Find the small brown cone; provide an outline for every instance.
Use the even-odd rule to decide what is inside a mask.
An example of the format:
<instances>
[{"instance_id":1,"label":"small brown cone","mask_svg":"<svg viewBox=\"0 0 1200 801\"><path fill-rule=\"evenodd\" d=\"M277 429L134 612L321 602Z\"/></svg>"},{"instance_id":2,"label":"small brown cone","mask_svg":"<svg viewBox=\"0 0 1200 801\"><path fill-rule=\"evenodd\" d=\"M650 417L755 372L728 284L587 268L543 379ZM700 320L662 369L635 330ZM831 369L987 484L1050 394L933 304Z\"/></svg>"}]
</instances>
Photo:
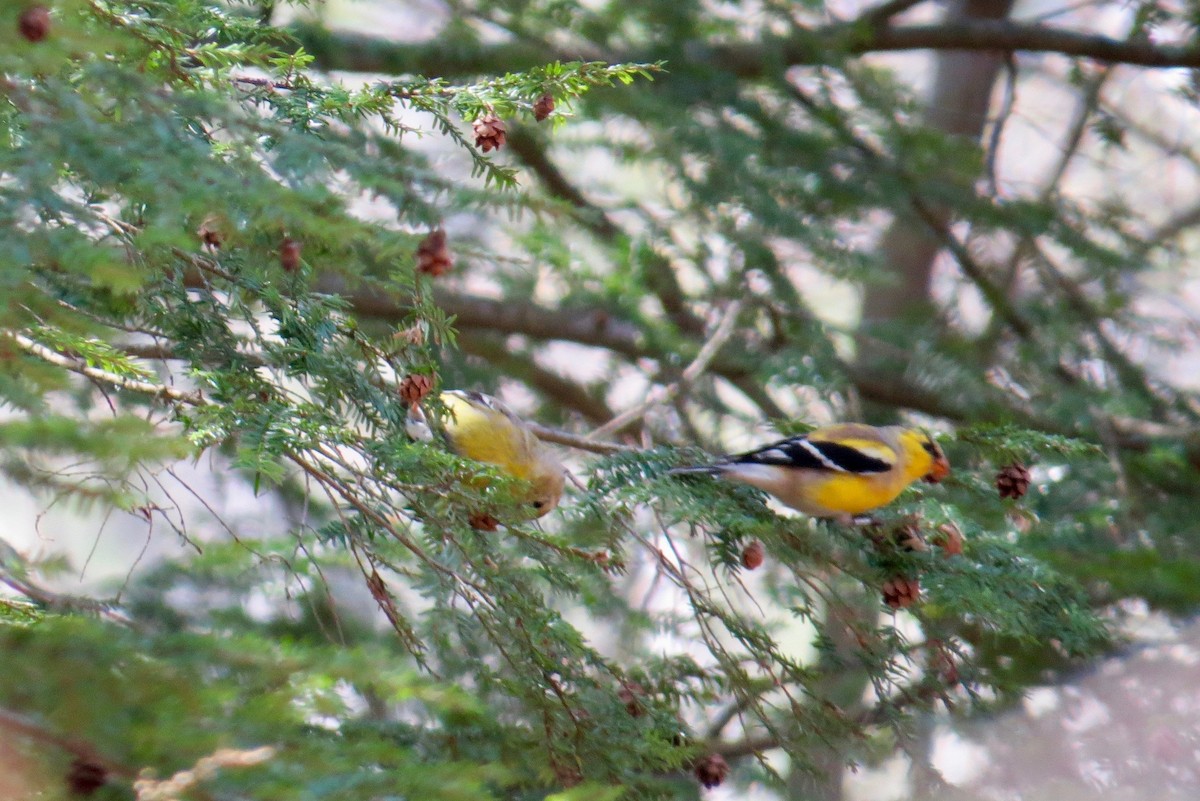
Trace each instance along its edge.
<instances>
[{"instance_id":1,"label":"small brown cone","mask_svg":"<svg viewBox=\"0 0 1200 801\"><path fill-rule=\"evenodd\" d=\"M1031 474L1026 466L1017 461L1013 461L997 473L995 481L996 488L1001 498L1019 499L1027 493L1031 480Z\"/></svg>"},{"instance_id":2,"label":"small brown cone","mask_svg":"<svg viewBox=\"0 0 1200 801\"><path fill-rule=\"evenodd\" d=\"M546 93L537 100L533 105L533 111L536 122L541 122L548 118L555 108L555 102L552 94Z\"/></svg>"},{"instance_id":3,"label":"small brown cone","mask_svg":"<svg viewBox=\"0 0 1200 801\"><path fill-rule=\"evenodd\" d=\"M434 277L442 276L453 267L454 259L447 245L447 236L444 230L439 229L431 232L422 240L416 251L417 263L417 270L422 273Z\"/></svg>"},{"instance_id":4,"label":"small brown cone","mask_svg":"<svg viewBox=\"0 0 1200 801\"><path fill-rule=\"evenodd\" d=\"M212 250L219 250L225 241L225 236L222 230L219 218L215 215L210 215L204 219L196 232L205 248Z\"/></svg>"},{"instance_id":5,"label":"small brown cone","mask_svg":"<svg viewBox=\"0 0 1200 801\"><path fill-rule=\"evenodd\" d=\"M301 245L299 241L285 237L280 246L279 253L280 265L288 273L294 272L300 267L301 253Z\"/></svg>"},{"instance_id":6,"label":"small brown cone","mask_svg":"<svg viewBox=\"0 0 1200 801\"><path fill-rule=\"evenodd\" d=\"M919 600L920 592L920 586L917 579L898 576L885 580L882 589L883 600L891 609L902 609L911 606Z\"/></svg>"},{"instance_id":7,"label":"small brown cone","mask_svg":"<svg viewBox=\"0 0 1200 801\"><path fill-rule=\"evenodd\" d=\"M908 552L926 552L928 548L916 518L910 518L893 531L894 542L902 550Z\"/></svg>"},{"instance_id":8,"label":"small brown cone","mask_svg":"<svg viewBox=\"0 0 1200 801\"><path fill-rule=\"evenodd\" d=\"M708 754L698 760L694 768L694 774L704 787L710 789L722 784L729 772L730 768L724 757L719 754Z\"/></svg>"},{"instance_id":9,"label":"small brown cone","mask_svg":"<svg viewBox=\"0 0 1200 801\"><path fill-rule=\"evenodd\" d=\"M77 757L72 762L67 772L65 779L68 788L73 795L86 797L92 795L107 782L108 772L106 768L93 762Z\"/></svg>"},{"instance_id":10,"label":"small brown cone","mask_svg":"<svg viewBox=\"0 0 1200 801\"><path fill-rule=\"evenodd\" d=\"M503 121L493 113L486 113L473 123L473 129L475 136L475 143L485 154L493 149L498 149L506 143L506 127Z\"/></svg>"},{"instance_id":11,"label":"small brown cone","mask_svg":"<svg viewBox=\"0 0 1200 801\"><path fill-rule=\"evenodd\" d=\"M635 682L623 682L618 692L618 698L625 706L627 712L631 717L638 718L645 715L646 710L641 700L646 696L646 691L641 685Z\"/></svg>"},{"instance_id":12,"label":"small brown cone","mask_svg":"<svg viewBox=\"0 0 1200 801\"><path fill-rule=\"evenodd\" d=\"M383 578L377 570L373 569L367 580L367 586L373 598L386 617L399 632L408 628L397 606L395 599L390 592Z\"/></svg>"},{"instance_id":13,"label":"small brown cone","mask_svg":"<svg viewBox=\"0 0 1200 801\"><path fill-rule=\"evenodd\" d=\"M939 640L929 643L934 649L931 656L929 668L944 684L951 687L959 683L959 673L954 656Z\"/></svg>"},{"instance_id":14,"label":"small brown cone","mask_svg":"<svg viewBox=\"0 0 1200 801\"><path fill-rule=\"evenodd\" d=\"M602 550L593 553L590 557L591 561L599 567L605 572L611 574L619 574L624 572L626 568L626 564L623 558L618 554L606 550Z\"/></svg>"},{"instance_id":15,"label":"small brown cone","mask_svg":"<svg viewBox=\"0 0 1200 801\"><path fill-rule=\"evenodd\" d=\"M937 526L936 531L932 538L933 542L941 549L943 556L947 558L963 554L964 547L964 537L958 527L952 523L944 523Z\"/></svg>"},{"instance_id":16,"label":"small brown cone","mask_svg":"<svg viewBox=\"0 0 1200 801\"><path fill-rule=\"evenodd\" d=\"M761 541L755 540L747 545L742 552L741 557L741 562L744 568L748 570L755 570L763 564L765 556L764 547Z\"/></svg>"},{"instance_id":17,"label":"small brown cone","mask_svg":"<svg viewBox=\"0 0 1200 801\"><path fill-rule=\"evenodd\" d=\"M414 325L396 332L392 337L398 341L402 340L413 346L420 346L424 344L426 340L426 334L424 329L421 324L414 324Z\"/></svg>"},{"instance_id":18,"label":"small brown cone","mask_svg":"<svg viewBox=\"0 0 1200 801\"><path fill-rule=\"evenodd\" d=\"M39 5L27 8L18 19L18 31L23 38L30 42L39 42L46 38L49 33L51 25L51 14L47 7Z\"/></svg>"},{"instance_id":19,"label":"small brown cone","mask_svg":"<svg viewBox=\"0 0 1200 801\"><path fill-rule=\"evenodd\" d=\"M564 788L569 789L579 785L583 780L582 774L575 765L565 763L560 759L554 758L552 761L552 768L557 780Z\"/></svg>"},{"instance_id":20,"label":"small brown cone","mask_svg":"<svg viewBox=\"0 0 1200 801\"><path fill-rule=\"evenodd\" d=\"M499 528L499 521L494 517L485 513L474 513L467 519L470 527L478 531L493 532Z\"/></svg>"},{"instance_id":21,"label":"small brown cone","mask_svg":"<svg viewBox=\"0 0 1200 801\"><path fill-rule=\"evenodd\" d=\"M433 387L433 376L421 374L408 374L401 382L398 389L398 393L401 399L411 406L417 404L427 396Z\"/></svg>"}]
</instances>

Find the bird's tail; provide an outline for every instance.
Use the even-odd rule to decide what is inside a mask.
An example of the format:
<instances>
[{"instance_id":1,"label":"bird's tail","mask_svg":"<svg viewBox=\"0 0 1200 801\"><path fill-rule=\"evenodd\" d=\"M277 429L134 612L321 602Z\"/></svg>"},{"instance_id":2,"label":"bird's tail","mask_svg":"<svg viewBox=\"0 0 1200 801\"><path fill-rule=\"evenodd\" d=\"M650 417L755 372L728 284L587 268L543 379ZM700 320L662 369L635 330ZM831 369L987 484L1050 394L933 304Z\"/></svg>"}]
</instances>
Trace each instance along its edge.
<instances>
[{"instance_id":1,"label":"bird's tail","mask_svg":"<svg viewBox=\"0 0 1200 801\"><path fill-rule=\"evenodd\" d=\"M673 468L668 471L668 475L717 475L724 471L722 465L705 465L703 466L686 466Z\"/></svg>"}]
</instances>

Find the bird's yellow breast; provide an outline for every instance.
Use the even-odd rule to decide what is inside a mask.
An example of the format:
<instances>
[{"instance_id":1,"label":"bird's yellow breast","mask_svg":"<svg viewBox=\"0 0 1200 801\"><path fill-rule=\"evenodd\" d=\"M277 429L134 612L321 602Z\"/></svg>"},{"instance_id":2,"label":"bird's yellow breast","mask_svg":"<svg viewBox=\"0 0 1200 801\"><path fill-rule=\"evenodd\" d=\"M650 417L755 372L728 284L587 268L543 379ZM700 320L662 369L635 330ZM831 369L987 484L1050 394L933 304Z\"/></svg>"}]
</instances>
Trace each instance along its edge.
<instances>
[{"instance_id":1,"label":"bird's yellow breast","mask_svg":"<svg viewBox=\"0 0 1200 801\"><path fill-rule=\"evenodd\" d=\"M905 485L889 476L853 476L842 474L833 474L814 483L810 490L810 498L814 506L823 507L826 515L832 513L841 514L858 515L889 503L899 495Z\"/></svg>"}]
</instances>

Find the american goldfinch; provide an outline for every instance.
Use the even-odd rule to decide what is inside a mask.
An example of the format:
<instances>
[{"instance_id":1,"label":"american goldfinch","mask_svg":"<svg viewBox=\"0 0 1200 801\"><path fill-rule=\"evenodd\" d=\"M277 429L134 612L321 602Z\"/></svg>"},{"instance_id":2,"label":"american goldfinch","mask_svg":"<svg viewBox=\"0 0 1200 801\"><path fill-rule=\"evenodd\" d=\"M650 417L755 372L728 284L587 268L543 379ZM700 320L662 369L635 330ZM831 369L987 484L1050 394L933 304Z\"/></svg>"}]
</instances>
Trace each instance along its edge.
<instances>
[{"instance_id":1,"label":"american goldfinch","mask_svg":"<svg viewBox=\"0 0 1200 801\"><path fill-rule=\"evenodd\" d=\"M770 493L788 506L815 517L844 519L856 516L890 503L911 483L922 478L935 483L950 473L949 463L940 448L926 432L897 426L875 427L863 424L846 423L819 428L806 434L782 440L753 451L727 457L712 465L680 468L670 471L675 474L711 474L750 485Z\"/></svg>"},{"instance_id":2,"label":"american goldfinch","mask_svg":"<svg viewBox=\"0 0 1200 801\"><path fill-rule=\"evenodd\" d=\"M537 438L523 421L503 403L494 397L471 391L451 390L441 393L440 399L448 411L444 424L444 433L452 449L460 456L496 466L502 473L527 482L530 489L518 499L529 504L532 518L545 515L558 505L564 489L564 466ZM427 440L433 437L422 412L415 404L411 409L408 424L409 433L416 439Z\"/></svg>"}]
</instances>

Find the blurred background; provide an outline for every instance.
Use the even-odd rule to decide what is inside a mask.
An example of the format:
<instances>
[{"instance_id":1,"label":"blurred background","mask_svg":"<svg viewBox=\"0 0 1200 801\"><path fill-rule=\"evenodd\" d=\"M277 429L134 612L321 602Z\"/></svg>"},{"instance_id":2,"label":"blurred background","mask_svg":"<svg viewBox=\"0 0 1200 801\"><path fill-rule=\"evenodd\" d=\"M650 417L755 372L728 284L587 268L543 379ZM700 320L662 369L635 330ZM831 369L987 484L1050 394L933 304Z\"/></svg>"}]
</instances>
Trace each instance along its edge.
<instances>
[{"instance_id":1,"label":"blurred background","mask_svg":"<svg viewBox=\"0 0 1200 801\"><path fill-rule=\"evenodd\" d=\"M415 240L434 227L446 230L456 265L428 288L430 302L455 320L456 346L436 349L440 384L492 392L538 423L579 437L648 399L645 411L606 438L643 450L668 445L731 453L810 426L846 419L919 424L943 436L959 477L943 494L922 492L909 510L967 534L966 557L986 566L982 542L1014 550L1003 570L1037 562L1063 576L1116 639L1084 659L1056 640L986 645L971 639L972 614L962 616L963 676L913 714L902 734L874 732L854 750L812 757L829 771L818 780L774 747L740 750L764 729L729 696L681 709L687 727L727 746L734 778L706 794L715 799L1193 799L1200 785L1199 633L1192 617L1200 597L1200 267L1200 156L1194 4L975 0L843 3L472 0L330 3L230 5L231 12L286 30L312 55L320 82L365 89L387 81L465 83L563 61L648 64L650 78L561 99L550 121L534 123L524 98L506 118L506 142L485 168L439 129L444 117L409 102L391 116L404 155L371 151L379 161L411 159L429 185L412 204L353 173L329 180L353 216ZM155 514L78 508L5 471L0 500L8 512L2 538L57 592L137 601L162 582L161 570L230 537L269 541L329 519L296 481L265 490L224 451L140 474ZM915 642L934 640L935 622L845 594L845 619L831 598L812 616L796 614L794 565L768 542L768 562L728 604L771 630L783 652L836 678L839 635L868 620ZM632 548L611 592L646 621L633 629L612 625L586 603L562 602L563 614L605 655L690 657L707 666L708 648L688 622L688 587L666 580L654 547ZM164 591L164 605L195 621L229 602L257 620L302 619L311 600L289 580L213 599L197 578ZM346 282L347 269L305 244L318 291L341 292L366 333L384 340L406 330L408 302ZM595 453L564 446L576 510L543 523L552 534L588 538ZM355 568L339 562L322 574L341 611L382 635L390 630ZM994 497L993 474L1010 461L1029 467L1032 485L1018 505ZM737 330L691 383L680 377L727 313L737 314ZM687 525L639 507L628 518L659 548ZM693 558L717 549L735 564L743 543L718 525L711 541L686 543ZM196 382L195 364L155 359L156 376L168 385ZM846 709L864 710L880 697L867 679L840 688ZM989 604L1010 578L999 566L978 595ZM785 777L769 783L748 753ZM986 665L973 686L965 661ZM1086 457L1055 438L1088 445ZM418 590L395 591L419 607ZM468 140L471 120L454 120Z\"/></svg>"}]
</instances>

